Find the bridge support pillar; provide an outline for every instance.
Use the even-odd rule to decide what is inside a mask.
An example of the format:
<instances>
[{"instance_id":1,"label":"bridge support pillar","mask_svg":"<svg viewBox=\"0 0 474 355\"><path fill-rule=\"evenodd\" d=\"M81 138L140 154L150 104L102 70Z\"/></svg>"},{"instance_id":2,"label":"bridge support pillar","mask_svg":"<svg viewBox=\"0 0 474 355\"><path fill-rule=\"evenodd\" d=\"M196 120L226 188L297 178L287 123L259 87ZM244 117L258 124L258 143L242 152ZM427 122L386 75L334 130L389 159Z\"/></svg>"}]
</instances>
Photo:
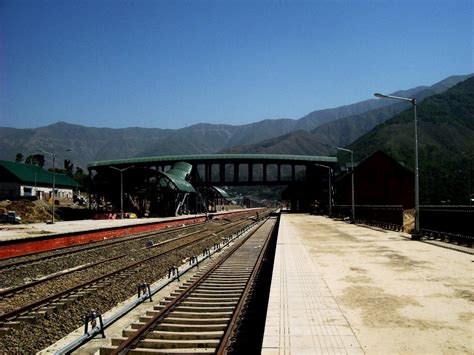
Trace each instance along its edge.
<instances>
[{"instance_id":1,"label":"bridge support pillar","mask_svg":"<svg viewBox=\"0 0 474 355\"><path fill-rule=\"evenodd\" d=\"M219 179L221 183L225 183L225 164L221 163L220 165L219 163Z\"/></svg>"},{"instance_id":2,"label":"bridge support pillar","mask_svg":"<svg viewBox=\"0 0 474 355\"><path fill-rule=\"evenodd\" d=\"M234 177L233 182L236 183L239 181L239 165L238 163L235 163L233 164L234 168Z\"/></svg>"}]
</instances>

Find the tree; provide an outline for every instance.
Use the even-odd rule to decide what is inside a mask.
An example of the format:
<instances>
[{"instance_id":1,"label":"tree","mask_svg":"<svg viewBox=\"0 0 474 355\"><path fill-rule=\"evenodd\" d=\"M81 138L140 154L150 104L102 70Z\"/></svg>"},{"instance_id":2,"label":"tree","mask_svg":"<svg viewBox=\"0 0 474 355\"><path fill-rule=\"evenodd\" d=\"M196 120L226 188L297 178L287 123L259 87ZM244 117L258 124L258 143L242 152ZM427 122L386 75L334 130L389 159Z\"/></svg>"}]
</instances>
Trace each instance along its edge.
<instances>
[{"instance_id":1,"label":"tree","mask_svg":"<svg viewBox=\"0 0 474 355\"><path fill-rule=\"evenodd\" d=\"M44 167L45 161L44 155L40 154L33 154L35 155L30 155L26 158L25 163L26 164L34 165L38 166L42 168Z\"/></svg>"},{"instance_id":2,"label":"tree","mask_svg":"<svg viewBox=\"0 0 474 355\"><path fill-rule=\"evenodd\" d=\"M33 158L34 164L39 166L39 167L43 168L45 164L45 158L43 154L36 154L32 156L34 157Z\"/></svg>"},{"instance_id":3,"label":"tree","mask_svg":"<svg viewBox=\"0 0 474 355\"><path fill-rule=\"evenodd\" d=\"M69 159L65 159L64 162L64 170L67 175L71 177L73 176L74 164L73 165Z\"/></svg>"},{"instance_id":4,"label":"tree","mask_svg":"<svg viewBox=\"0 0 474 355\"><path fill-rule=\"evenodd\" d=\"M78 183L81 188L81 190L83 190L88 187L90 182L90 178L88 174L84 172L83 168L77 167L73 177Z\"/></svg>"},{"instance_id":5,"label":"tree","mask_svg":"<svg viewBox=\"0 0 474 355\"><path fill-rule=\"evenodd\" d=\"M17 153L16 155L15 162L20 163L22 163L24 159L24 157L22 153Z\"/></svg>"}]
</instances>

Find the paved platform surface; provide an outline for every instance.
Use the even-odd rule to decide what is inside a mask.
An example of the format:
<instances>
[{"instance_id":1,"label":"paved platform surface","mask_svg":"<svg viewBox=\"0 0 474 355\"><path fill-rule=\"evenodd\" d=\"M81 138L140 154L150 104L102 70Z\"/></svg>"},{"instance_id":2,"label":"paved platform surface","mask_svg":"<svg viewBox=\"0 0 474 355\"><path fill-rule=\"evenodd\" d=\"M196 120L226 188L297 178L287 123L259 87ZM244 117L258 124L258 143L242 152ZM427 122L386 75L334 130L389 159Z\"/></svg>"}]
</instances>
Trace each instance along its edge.
<instances>
[{"instance_id":1,"label":"paved platform surface","mask_svg":"<svg viewBox=\"0 0 474 355\"><path fill-rule=\"evenodd\" d=\"M398 232L376 230L333 220L323 217L298 214L284 214L281 218L262 353L269 354L474 354L474 257L468 254L408 239L405 235Z\"/></svg>"}]
</instances>

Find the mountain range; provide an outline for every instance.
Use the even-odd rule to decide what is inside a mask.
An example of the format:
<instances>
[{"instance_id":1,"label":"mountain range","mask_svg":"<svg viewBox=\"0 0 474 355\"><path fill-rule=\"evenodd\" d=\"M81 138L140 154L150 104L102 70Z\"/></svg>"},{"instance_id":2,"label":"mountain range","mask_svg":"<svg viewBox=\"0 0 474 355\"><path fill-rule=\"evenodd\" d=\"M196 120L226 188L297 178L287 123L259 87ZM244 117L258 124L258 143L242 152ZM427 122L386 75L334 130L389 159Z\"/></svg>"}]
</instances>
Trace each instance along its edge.
<instances>
[{"instance_id":1,"label":"mountain range","mask_svg":"<svg viewBox=\"0 0 474 355\"><path fill-rule=\"evenodd\" d=\"M410 107L410 104L391 100L377 100L363 101L368 104L373 103L378 103L379 105L363 112L356 113L327 121L306 132L301 130L291 132L283 136L262 141L258 143L241 146L235 146L229 149L224 150L224 152L243 153L276 153L297 154L313 155L334 153L334 150L327 146L331 146L344 147L380 124L402 111ZM396 96L416 98L418 102L430 96L441 93L462 81L470 77L468 74L464 76L452 76L429 87L421 86L413 89L402 91L398 91L392 94Z\"/></svg>"},{"instance_id":2,"label":"mountain range","mask_svg":"<svg viewBox=\"0 0 474 355\"><path fill-rule=\"evenodd\" d=\"M406 109L406 105L386 100L371 99L360 102L335 108L315 111L299 119L286 119L264 120L255 123L237 126L222 124L198 124L180 129L139 128L135 127L119 129L87 127L61 122L40 128L22 129L0 127L0 159L14 160L17 153L21 153L25 156L36 153L38 149L54 152L58 160L69 159L77 166L86 167L91 161L148 156L213 153L217 152L307 154L329 154L328 148L318 143L345 146L394 115ZM419 100L444 91L469 77L469 75L450 77L432 86L421 86L411 89L392 93L401 96L414 96Z\"/></svg>"},{"instance_id":3,"label":"mountain range","mask_svg":"<svg viewBox=\"0 0 474 355\"><path fill-rule=\"evenodd\" d=\"M442 93L429 97L417 104L420 190L420 203L425 204L469 204L469 196L474 188L471 184L474 153L474 76ZM411 107L381 124L348 146L360 158L364 157L379 149L384 151L399 161L404 162L409 169L414 170L415 158L414 112Z\"/></svg>"}]
</instances>

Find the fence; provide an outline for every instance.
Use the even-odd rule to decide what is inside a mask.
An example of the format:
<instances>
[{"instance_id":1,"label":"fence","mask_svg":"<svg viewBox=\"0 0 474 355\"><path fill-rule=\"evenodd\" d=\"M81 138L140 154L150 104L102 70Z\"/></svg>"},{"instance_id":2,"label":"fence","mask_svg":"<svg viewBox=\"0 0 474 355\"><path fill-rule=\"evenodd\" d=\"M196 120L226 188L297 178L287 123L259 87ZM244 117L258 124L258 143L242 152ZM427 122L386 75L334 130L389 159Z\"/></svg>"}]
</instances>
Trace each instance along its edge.
<instances>
[{"instance_id":1,"label":"fence","mask_svg":"<svg viewBox=\"0 0 474 355\"><path fill-rule=\"evenodd\" d=\"M383 228L395 230L401 230L403 227L403 205L355 205L355 215L356 221L370 225L375 225ZM336 205L332 207L332 216L342 218L351 217L351 205Z\"/></svg>"},{"instance_id":2,"label":"fence","mask_svg":"<svg viewBox=\"0 0 474 355\"><path fill-rule=\"evenodd\" d=\"M440 239L461 244L467 244L468 246L472 246L472 241L474 238L474 207L470 206L432 206L427 205L423 206L420 206L420 232L426 237Z\"/></svg>"}]
</instances>

